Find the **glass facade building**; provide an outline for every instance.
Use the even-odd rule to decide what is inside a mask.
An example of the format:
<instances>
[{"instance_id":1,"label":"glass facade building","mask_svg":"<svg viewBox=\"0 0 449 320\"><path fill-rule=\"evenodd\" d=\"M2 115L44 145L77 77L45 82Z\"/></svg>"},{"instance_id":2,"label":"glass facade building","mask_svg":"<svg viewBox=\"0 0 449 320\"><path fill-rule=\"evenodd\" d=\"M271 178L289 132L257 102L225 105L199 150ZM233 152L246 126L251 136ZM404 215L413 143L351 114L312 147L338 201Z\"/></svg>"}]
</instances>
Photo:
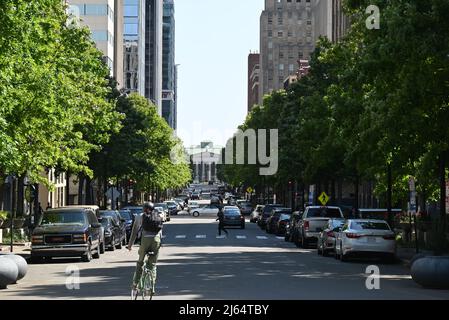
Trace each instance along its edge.
<instances>
[{"instance_id":1,"label":"glass facade building","mask_svg":"<svg viewBox=\"0 0 449 320\"><path fill-rule=\"evenodd\" d=\"M124 29L123 33L124 39L124 89L128 92L137 92L143 96L145 88L145 44L144 42L145 0L124 0Z\"/></svg>"},{"instance_id":2,"label":"glass facade building","mask_svg":"<svg viewBox=\"0 0 449 320\"><path fill-rule=\"evenodd\" d=\"M175 53L175 31L174 0L164 0L163 5L163 37L162 70L162 115L169 125L176 130L176 76Z\"/></svg>"}]
</instances>

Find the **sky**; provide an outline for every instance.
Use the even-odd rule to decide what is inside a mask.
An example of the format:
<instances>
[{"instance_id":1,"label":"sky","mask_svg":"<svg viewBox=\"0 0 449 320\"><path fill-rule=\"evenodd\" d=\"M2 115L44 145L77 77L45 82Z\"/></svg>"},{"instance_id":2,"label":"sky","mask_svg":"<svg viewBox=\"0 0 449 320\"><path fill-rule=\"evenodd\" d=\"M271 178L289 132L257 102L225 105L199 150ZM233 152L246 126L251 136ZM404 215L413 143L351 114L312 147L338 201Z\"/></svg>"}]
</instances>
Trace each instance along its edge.
<instances>
[{"instance_id":1,"label":"sky","mask_svg":"<svg viewBox=\"0 0 449 320\"><path fill-rule=\"evenodd\" d=\"M201 141L210 140L216 145L224 146L227 140L244 121L247 114L247 64L248 54L255 51L259 52L259 25L260 15L264 6L264 0L175 0L176 42L176 64L179 64L178 79L178 135L183 141L185 146L198 145Z\"/></svg>"}]
</instances>

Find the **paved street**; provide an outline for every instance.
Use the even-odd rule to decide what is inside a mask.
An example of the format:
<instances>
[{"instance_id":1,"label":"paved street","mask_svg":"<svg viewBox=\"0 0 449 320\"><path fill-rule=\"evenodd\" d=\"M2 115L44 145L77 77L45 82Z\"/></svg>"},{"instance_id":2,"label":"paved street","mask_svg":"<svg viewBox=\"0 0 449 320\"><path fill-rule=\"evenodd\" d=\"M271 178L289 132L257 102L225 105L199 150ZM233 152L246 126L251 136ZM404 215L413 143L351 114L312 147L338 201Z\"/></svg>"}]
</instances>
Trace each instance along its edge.
<instances>
[{"instance_id":1,"label":"paved street","mask_svg":"<svg viewBox=\"0 0 449 320\"><path fill-rule=\"evenodd\" d=\"M365 286L366 276L366 267L377 262L355 262L343 263L330 257L326 258L317 255L315 250L298 249L294 245L272 235L267 235L254 224L247 223L247 229L230 229L229 238L217 238L215 218L194 218L187 216L178 216L165 226L163 246L160 258L156 299L168 300L189 299L259 299L267 300L290 299L449 299L449 291L424 290L412 281L408 271L402 264L379 264L381 275L381 290L367 290ZM130 253L124 249L102 255L100 260L94 260L90 263L83 263L77 260L61 260L41 265L29 265L28 275L17 285L11 285L8 290L0 291L0 299L129 299L129 288L137 252L137 247ZM66 288L66 270L67 266L77 266L80 270L80 290L70 290Z\"/></svg>"}]
</instances>

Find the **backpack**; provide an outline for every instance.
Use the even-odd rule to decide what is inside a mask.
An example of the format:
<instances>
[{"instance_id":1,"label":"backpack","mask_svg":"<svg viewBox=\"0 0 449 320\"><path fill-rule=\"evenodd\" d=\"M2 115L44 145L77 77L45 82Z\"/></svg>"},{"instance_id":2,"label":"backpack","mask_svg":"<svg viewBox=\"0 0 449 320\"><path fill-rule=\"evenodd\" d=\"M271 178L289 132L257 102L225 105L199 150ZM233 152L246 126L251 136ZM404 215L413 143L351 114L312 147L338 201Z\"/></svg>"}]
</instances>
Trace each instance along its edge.
<instances>
[{"instance_id":1,"label":"backpack","mask_svg":"<svg viewBox=\"0 0 449 320\"><path fill-rule=\"evenodd\" d=\"M163 222L161 217L157 214L155 216L153 212L152 214L149 215L143 214L142 219L142 229L148 232L152 232L157 233L162 229Z\"/></svg>"}]
</instances>

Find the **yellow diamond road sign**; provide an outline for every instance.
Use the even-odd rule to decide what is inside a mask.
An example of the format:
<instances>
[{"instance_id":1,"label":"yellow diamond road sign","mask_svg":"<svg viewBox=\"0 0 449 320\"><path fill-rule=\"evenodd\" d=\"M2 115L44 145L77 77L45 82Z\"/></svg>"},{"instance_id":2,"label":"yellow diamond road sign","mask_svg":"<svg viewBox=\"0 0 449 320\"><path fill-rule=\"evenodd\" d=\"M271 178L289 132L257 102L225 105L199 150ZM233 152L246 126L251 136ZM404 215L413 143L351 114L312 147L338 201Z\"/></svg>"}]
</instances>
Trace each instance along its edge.
<instances>
[{"instance_id":1,"label":"yellow diamond road sign","mask_svg":"<svg viewBox=\"0 0 449 320\"><path fill-rule=\"evenodd\" d=\"M248 193L252 193L253 191L253 190L250 186L247 190Z\"/></svg>"},{"instance_id":2,"label":"yellow diamond road sign","mask_svg":"<svg viewBox=\"0 0 449 320\"><path fill-rule=\"evenodd\" d=\"M329 197L324 191L319 197L318 199L322 204L324 206L327 204L330 198Z\"/></svg>"}]
</instances>

